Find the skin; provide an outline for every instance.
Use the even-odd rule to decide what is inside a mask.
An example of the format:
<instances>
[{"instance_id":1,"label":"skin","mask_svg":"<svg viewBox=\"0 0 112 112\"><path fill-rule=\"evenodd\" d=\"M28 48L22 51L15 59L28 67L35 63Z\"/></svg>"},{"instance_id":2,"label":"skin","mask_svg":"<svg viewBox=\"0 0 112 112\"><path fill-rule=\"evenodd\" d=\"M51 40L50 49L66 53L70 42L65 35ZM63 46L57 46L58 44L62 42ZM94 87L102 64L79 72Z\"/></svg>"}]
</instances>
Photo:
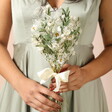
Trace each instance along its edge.
<instances>
[{"instance_id":1,"label":"skin","mask_svg":"<svg viewBox=\"0 0 112 112\"><path fill-rule=\"evenodd\" d=\"M8 42L9 38L10 31L12 26L12 22L11 5L11 0L0 0L0 73L12 86L19 94L26 104L32 107L41 112L49 112L54 110L56 112L61 108L58 104L52 101L51 101L44 96L46 95L50 96L57 100L62 102L63 101L62 97L57 94L49 89L44 87L35 81L27 78L24 74L20 71L12 60L7 49Z\"/></svg>"},{"instance_id":2,"label":"skin","mask_svg":"<svg viewBox=\"0 0 112 112\"><path fill-rule=\"evenodd\" d=\"M64 0L47 0L52 7L55 8L55 7L58 8L63 4Z\"/></svg>"},{"instance_id":3,"label":"skin","mask_svg":"<svg viewBox=\"0 0 112 112\"><path fill-rule=\"evenodd\" d=\"M111 70L112 70L112 16L111 12L112 8L112 0L102 0L101 3L99 13L99 21L100 27L102 34L103 41L105 49L102 52L98 57L86 65L82 67L81 67L74 65L73 66L71 65L66 64L62 67L62 71L69 70L71 71L70 74L69 78L69 82L65 83L62 82L61 85L59 92L65 92L73 90L77 90L79 89L85 84L102 76ZM51 84L50 86L53 90L56 86L55 79L53 79Z\"/></svg>"}]
</instances>

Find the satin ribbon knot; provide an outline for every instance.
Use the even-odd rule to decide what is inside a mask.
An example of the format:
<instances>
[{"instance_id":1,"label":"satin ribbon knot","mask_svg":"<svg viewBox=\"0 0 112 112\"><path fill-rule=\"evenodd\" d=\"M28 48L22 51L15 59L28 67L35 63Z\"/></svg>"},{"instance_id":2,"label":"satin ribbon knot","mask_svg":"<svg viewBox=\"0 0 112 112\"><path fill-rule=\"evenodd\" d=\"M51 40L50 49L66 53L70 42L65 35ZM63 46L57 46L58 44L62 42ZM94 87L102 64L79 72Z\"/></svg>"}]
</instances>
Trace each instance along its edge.
<instances>
[{"instance_id":1,"label":"satin ribbon knot","mask_svg":"<svg viewBox=\"0 0 112 112\"><path fill-rule=\"evenodd\" d=\"M46 68L41 71L37 72L38 77L41 79L40 82L40 84L42 84L46 82L46 80L47 82L49 78L54 77L56 81L56 88L52 91L58 92L61 84L61 80L63 82L68 82L69 74L70 74L70 70L65 71L60 73L56 73L50 68Z\"/></svg>"}]
</instances>

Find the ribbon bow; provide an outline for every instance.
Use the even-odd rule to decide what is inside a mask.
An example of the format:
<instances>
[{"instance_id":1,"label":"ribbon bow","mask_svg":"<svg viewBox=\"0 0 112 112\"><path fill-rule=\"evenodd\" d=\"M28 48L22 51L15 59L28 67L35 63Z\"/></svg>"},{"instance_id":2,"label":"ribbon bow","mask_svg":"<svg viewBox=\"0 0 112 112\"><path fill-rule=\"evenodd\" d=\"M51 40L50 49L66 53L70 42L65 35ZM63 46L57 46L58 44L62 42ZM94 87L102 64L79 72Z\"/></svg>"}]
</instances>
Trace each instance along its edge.
<instances>
[{"instance_id":1,"label":"ribbon bow","mask_svg":"<svg viewBox=\"0 0 112 112\"><path fill-rule=\"evenodd\" d=\"M45 68L45 69L37 73L37 74L41 80L40 83L41 84L45 83L49 78L54 77L55 77L56 81L56 88L52 91L58 92L61 84L61 80L63 82L68 82L68 77L70 73L70 70L68 70L64 72L59 73L55 73L51 68Z\"/></svg>"}]
</instances>

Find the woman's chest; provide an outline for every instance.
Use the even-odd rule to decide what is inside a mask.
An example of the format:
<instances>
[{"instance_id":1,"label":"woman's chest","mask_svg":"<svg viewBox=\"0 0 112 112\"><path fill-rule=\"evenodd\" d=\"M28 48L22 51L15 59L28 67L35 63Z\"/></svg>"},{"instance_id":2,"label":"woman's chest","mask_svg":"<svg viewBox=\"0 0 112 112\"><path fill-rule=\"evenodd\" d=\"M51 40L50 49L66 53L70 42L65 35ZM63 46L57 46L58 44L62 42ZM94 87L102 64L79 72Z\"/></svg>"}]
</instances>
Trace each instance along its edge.
<instances>
[{"instance_id":1,"label":"woman's chest","mask_svg":"<svg viewBox=\"0 0 112 112\"><path fill-rule=\"evenodd\" d=\"M22 17L18 15L22 15L23 17L23 19L27 20L27 21L32 19L34 15L35 11L35 9L38 9L39 12L41 8L46 6L48 3L47 4L43 4L45 3L41 1L43 0L17 0L19 1L12 0L13 4L13 8L14 12L16 15L18 19L20 18L18 17ZM96 0L82 0L81 2L77 3L73 2L75 3L72 2L72 3L66 1L62 3L61 7L64 8L65 8L69 7L71 15L74 16L82 18L86 18L89 12L90 14L90 12L93 13L90 11L94 11L92 10L93 6L94 5Z\"/></svg>"}]
</instances>

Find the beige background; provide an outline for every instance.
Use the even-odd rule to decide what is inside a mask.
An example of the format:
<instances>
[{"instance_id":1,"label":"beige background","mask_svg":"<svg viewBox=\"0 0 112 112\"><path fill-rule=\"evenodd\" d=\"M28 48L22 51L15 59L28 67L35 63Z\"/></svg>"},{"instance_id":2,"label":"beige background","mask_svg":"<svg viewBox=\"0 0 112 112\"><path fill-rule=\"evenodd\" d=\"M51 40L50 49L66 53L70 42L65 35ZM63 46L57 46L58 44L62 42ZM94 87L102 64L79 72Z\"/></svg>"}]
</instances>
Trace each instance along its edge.
<instances>
[{"instance_id":1,"label":"beige background","mask_svg":"<svg viewBox=\"0 0 112 112\"><path fill-rule=\"evenodd\" d=\"M101 78L103 83L106 95L109 109L109 112L112 112L112 71L109 72L109 73L105 75ZM104 48L103 49L103 44L100 31L99 27L98 25L97 29L94 41L93 43L95 47L94 48L94 52L96 57L99 55ZM11 36L10 38L8 48L8 49L12 58L13 55L13 53L12 40L13 40ZM4 83L4 79L0 76L0 90L1 88L2 87Z\"/></svg>"}]
</instances>

